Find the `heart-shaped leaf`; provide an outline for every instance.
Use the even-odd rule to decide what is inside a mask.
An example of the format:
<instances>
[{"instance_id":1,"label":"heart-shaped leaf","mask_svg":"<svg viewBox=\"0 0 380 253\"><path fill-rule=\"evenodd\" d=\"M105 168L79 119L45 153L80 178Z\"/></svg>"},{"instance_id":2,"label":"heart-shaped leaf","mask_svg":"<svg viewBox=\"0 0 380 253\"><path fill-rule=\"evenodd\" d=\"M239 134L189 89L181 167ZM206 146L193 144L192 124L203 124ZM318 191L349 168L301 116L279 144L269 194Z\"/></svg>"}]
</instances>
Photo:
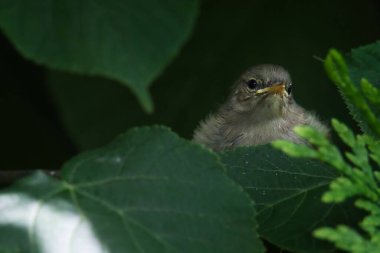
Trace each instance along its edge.
<instances>
[{"instance_id":1,"label":"heart-shaped leaf","mask_svg":"<svg viewBox=\"0 0 380 253\"><path fill-rule=\"evenodd\" d=\"M101 1L53 0L36 0L32 1L14 0L2 0L0 4L0 26L19 51L26 57L49 67L80 73L102 75L119 81L131 88L133 92L137 95L145 109L152 111L152 103L146 88L173 58L190 34L197 12L198 0L180 1L173 0L149 1L129 0L122 1L114 0Z\"/></svg>"},{"instance_id":2,"label":"heart-shaped leaf","mask_svg":"<svg viewBox=\"0 0 380 253\"><path fill-rule=\"evenodd\" d=\"M244 191L225 175L222 166L215 155L205 149L181 139L166 129L156 127L131 130L104 148L82 154L68 162L63 168L61 181L49 178L40 172L20 182L0 195L0 249L21 252L219 252L263 252L262 245L255 232L255 216L251 201Z\"/></svg>"},{"instance_id":3,"label":"heart-shaped leaf","mask_svg":"<svg viewBox=\"0 0 380 253\"><path fill-rule=\"evenodd\" d=\"M313 160L291 158L269 146L260 146L258 147L244 148L222 153L222 160L226 164L229 176L242 185L256 203L257 214L257 220L259 224L259 235L282 248L296 252L325 252L334 250L333 245L317 239L312 236L313 229L329 224L356 224L358 216L356 208L346 208L342 205L325 204L321 202L321 195L326 191L329 184L337 175L334 169Z\"/></svg>"}]
</instances>

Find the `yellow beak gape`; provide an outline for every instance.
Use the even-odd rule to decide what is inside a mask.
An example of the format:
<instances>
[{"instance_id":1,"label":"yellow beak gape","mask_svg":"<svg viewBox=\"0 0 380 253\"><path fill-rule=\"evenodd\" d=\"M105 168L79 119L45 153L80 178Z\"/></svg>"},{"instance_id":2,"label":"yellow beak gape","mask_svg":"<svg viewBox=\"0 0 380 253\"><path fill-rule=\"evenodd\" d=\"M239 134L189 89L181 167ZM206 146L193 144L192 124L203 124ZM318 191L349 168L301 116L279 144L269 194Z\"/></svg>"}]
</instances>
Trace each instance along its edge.
<instances>
[{"instance_id":1,"label":"yellow beak gape","mask_svg":"<svg viewBox=\"0 0 380 253\"><path fill-rule=\"evenodd\" d=\"M285 93L286 93L285 86L283 83L278 83L280 84L272 85L274 86L264 88L256 91L257 94L270 93L282 95Z\"/></svg>"}]
</instances>

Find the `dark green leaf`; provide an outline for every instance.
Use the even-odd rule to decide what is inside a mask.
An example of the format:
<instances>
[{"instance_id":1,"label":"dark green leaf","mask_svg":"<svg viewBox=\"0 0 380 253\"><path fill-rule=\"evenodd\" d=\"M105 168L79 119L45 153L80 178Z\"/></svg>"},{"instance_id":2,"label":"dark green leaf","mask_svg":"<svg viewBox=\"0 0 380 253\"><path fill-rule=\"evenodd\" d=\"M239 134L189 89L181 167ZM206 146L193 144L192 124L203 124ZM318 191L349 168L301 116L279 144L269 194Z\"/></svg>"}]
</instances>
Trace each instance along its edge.
<instances>
[{"instance_id":1,"label":"dark green leaf","mask_svg":"<svg viewBox=\"0 0 380 253\"><path fill-rule=\"evenodd\" d=\"M336 119L332 119L332 125L336 132L344 143L350 147L352 148L353 147L356 145L356 141L355 136L351 129L348 126L341 122Z\"/></svg>"},{"instance_id":2,"label":"dark green leaf","mask_svg":"<svg viewBox=\"0 0 380 253\"><path fill-rule=\"evenodd\" d=\"M80 155L67 163L62 170L63 181L53 180L40 172L20 182L0 195L0 249L15 250L22 252L195 252L255 252L260 253L264 251L255 231L255 216L251 201L244 191L224 175L222 166L215 155L201 147L188 143L166 129L158 127L131 130L106 147Z\"/></svg>"},{"instance_id":3,"label":"dark green leaf","mask_svg":"<svg viewBox=\"0 0 380 253\"><path fill-rule=\"evenodd\" d=\"M321 203L321 196L328 188L329 183L337 176L336 171L327 166L312 160L290 158L279 151L273 149L269 146L250 147L222 153L222 160L227 167L228 175L243 186L255 202L258 213L259 233L264 238L282 248L296 252L326 252L334 249L332 245L316 239L312 235L313 230L324 225L345 223L346 224L355 224L356 218L355 209L332 204Z\"/></svg>"},{"instance_id":4,"label":"dark green leaf","mask_svg":"<svg viewBox=\"0 0 380 253\"><path fill-rule=\"evenodd\" d=\"M127 1L110 0L106 1L46 0L25 1L21 0L2 0L0 4L0 26L21 53L26 57L49 67L81 73L101 75L120 81L129 87L139 98L145 109L151 111L153 107L147 88L153 80L173 58L188 37L195 20L196 19L198 0L183 1L169 0L153 1L125 0Z\"/></svg>"}]
</instances>

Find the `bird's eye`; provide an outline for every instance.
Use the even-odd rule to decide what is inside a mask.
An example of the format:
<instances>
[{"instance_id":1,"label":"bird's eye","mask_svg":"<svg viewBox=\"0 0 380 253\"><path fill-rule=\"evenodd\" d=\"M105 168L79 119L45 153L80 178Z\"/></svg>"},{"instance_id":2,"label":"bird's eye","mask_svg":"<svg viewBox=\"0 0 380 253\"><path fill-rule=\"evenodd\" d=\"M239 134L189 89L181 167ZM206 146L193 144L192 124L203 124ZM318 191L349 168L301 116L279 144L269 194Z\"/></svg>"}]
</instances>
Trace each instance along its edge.
<instances>
[{"instance_id":1,"label":"bird's eye","mask_svg":"<svg viewBox=\"0 0 380 253\"><path fill-rule=\"evenodd\" d=\"M292 90L292 84L290 84L287 89L288 90L286 90L289 95L291 94Z\"/></svg>"},{"instance_id":2,"label":"bird's eye","mask_svg":"<svg viewBox=\"0 0 380 253\"><path fill-rule=\"evenodd\" d=\"M248 83L246 83L248 88L252 90L256 88L258 84L256 80L255 79L251 79L246 82Z\"/></svg>"}]
</instances>

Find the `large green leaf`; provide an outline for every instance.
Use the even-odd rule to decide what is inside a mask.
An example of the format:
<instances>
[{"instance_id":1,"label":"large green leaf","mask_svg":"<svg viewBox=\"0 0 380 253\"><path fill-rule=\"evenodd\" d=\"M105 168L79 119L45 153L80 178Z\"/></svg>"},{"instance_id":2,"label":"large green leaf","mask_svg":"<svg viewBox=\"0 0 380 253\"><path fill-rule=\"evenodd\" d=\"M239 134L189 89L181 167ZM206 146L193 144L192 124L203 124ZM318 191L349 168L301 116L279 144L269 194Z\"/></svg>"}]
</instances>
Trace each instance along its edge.
<instances>
[{"instance_id":1,"label":"large green leaf","mask_svg":"<svg viewBox=\"0 0 380 253\"><path fill-rule=\"evenodd\" d=\"M313 59L313 55L323 57L333 41L337 48L350 48L354 45L366 43L380 36L379 26L374 19L378 17L378 13L370 4L371 0L366 0L358 4L341 0L330 1L320 0L310 1L294 0L291 5L286 1L259 1L204 0L193 35L180 54L156 81L152 88L152 95L155 101L155 114L149 117L144 115L130 94L116 85L102 80L68 77L57 75L51 78L52 96L56 99L63 121L73 140L82 149L91 148L103 145L127 128L134 126L159 123L169 126L182 136L190 138L199 121L225 101L231 86L242 71L251 65L265 63L281 64L290 71L294 84L293 90L296 101L306 108L316 111L321 118L327 120L334 116L354 125L335 87L329 83L321 62ZM355 18L358 13L367 13L359 19Z\"/></svg>"},{"instance_id":2,"label":"large green leaf","mask_svg":"<svg viewBox=\"0 0 380 253\"><path fill-rule=\"evenodd\" d=\"M145 109L152 110L152 102L146 89L153 80L174 57L189 35L196 16L198 0L183 1L169 0L153 1L128 0L88 1L66 0L57 1L53 0L37 0L33 1L15 0L0 0L0 26L21 53L26 57L49 67L81 73L95 74L105 76L121 82L130 87L139 98Z\"/></svg>"},{"instance_id":3,"label":"large green leaf","mask_svg":"<svg viewBox=\"0 0 380 253\"><path fill-rule=\"evenodd\" d=\"M21 181L0 195L0 250L23 252L214 252L263 252L263 248L257 236L254 209L251 201L244 191L225 175L222 166L215 155L199 146L188 143L166 129L154 127L131 130L106 147L80 155L67 163L62 170L62 181L55 180L39 173Z\"/></svg>"},{"instance_id":4,"label":"large green leaf","mask_svg":"<svg viewBox=\"0 0 380 253\"><path fill-rule=\"evenodd\" d=\"M311 160L291 158L269 146L261 146L249 148L242 148L232 151L222 153L222 161L226 164L229 176L242 185L256 203L256 208L258 213L257 220L259 224L259 235L282 248L296 252L318 252L322 253L334 250L333 246L317 239L312 236L313 230L327 224L355 224L358 216L354 208L348 208L341 205L328 205L321 202L321 195L326 191L329 184L336 176L336 171L327 166Z\"/></svg>"}]
</instances>

